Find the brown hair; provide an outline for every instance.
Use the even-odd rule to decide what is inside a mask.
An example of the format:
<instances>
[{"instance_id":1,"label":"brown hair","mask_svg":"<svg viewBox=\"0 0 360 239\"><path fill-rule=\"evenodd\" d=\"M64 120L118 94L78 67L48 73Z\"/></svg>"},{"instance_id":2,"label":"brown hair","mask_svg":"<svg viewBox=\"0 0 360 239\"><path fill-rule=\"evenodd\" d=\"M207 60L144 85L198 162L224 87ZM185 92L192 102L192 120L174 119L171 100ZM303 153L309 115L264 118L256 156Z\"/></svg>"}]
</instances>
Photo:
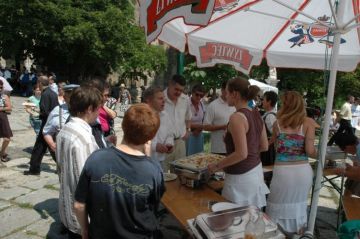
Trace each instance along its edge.
<instances>
[{"instance_id":1,"label":"brown hair","mask_svg":"<svg viewBox=\"0 0 360 239\"><path fill-rule=\"evenodd\" d=\"M245 100L251 100L254 93L255 92L256 92L255 97L258 92L259 91L256 91L258 87L250 85L249 81L246 78L242 77L237 77L228 81L227 84L228 91L231 93L234 92L234 91L239 93L241 98Z\"/></svg>"},{"instance_id":2,"label":"brown hair","mask_svg":"<svg viewBox=\"0 0 360 239\"><path fill-rule=\"evenodd\" d=\"M74 90L71 95L70 100L69 107L69 111L71 116L80 116L84 114L88 109L91 106L94 110L99 107L102 103L103 102L103 98L102 94L98 89L91 87L79 87Z\"/></svg>"},{"instance_id":3,"label":"brown hair","mask_svg":"<svg viewBox=\"0 0 360 239\"><path fill-rule=\"evenodd\" d=\"M50 82L47 76L43 75L41 75L38 79L38 81L41 85L42 86L44 87L49 86Z\"/></svg>"},{"instance_id":4,"label":"brown hair","mask_svg":"<svg viewBox=\"0 0 360 239\"><path fill-rule=\"evenodd\" d=\"M280 97L281 101L282 104L280 109L277 114L277 118L279 122L279 124L283 127L287 127L294 128L298 127L302 124L304 123L306 115L304 100L301 94L295 91L287 91Z\"/></svg>"},{"instance_id":5,"label":"brown hair","mask_svg":"<svg viewBox=\"0 0 360 239\"><path fill-rule=\"evenodd\" d=\"M141 145L152 139L156 134L160 125L160 120L159 115L155 112L146 104L140 103L141 104L136 104L130 107L126 112L123 119L122 124L122 128L124 133L123 137L125 142L136 145Z\"/></svg>"},{"instance_id":6,"label":"brown hair","mask_svg":"<svg viewBox=\"0 0 360 239\"><path fill-rule=\"evenodd\" d=\"M144 91L143 98L144 101L147 102L153 99L156 93L164 91L159 87L157 86L152 86L148 88Z\"/></svg>"}]
</instances>

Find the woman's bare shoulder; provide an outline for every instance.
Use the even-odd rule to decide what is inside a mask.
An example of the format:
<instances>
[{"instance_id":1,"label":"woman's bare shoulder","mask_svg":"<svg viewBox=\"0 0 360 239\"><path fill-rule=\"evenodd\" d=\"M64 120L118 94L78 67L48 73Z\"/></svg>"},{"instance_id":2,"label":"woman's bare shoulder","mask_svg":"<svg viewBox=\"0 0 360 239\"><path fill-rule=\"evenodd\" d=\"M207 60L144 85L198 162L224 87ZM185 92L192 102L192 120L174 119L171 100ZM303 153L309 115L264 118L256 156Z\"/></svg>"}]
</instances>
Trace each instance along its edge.
<instances>
[{"instance_id":1,"label":"woman's bare shoulder","mask_svg":"<svg viewBox=\"0 0 360 239\"><path fill-rule=\"evenodd\" d=\"M306 116L304 123L304 128L307 129L311 129L320 128L320 126L314 119L307 117Z\"/></svg>"}]
</instances>

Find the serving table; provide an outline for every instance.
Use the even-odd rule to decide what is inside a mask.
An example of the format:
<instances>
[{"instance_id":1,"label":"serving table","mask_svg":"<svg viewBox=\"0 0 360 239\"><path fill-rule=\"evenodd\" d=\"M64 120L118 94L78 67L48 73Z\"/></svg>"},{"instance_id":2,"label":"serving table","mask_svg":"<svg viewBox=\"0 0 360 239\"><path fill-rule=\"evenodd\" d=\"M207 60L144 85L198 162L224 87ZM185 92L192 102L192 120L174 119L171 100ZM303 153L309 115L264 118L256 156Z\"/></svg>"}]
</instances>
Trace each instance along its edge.
<instances>
[{"instance_id":1,"label":"serving table","mask_svg":"<svg viewBox=\"0 0 360 239\"><path fill-rule=\"evenodd\" d=\"M166 182L166 191L163 196L161 200L162 203L165 207L177 220L185 229L188 229L187 220L193 218L202 213L211 212L210 208L213 203L219 202L223 202L228 201L206 185L203 185L202 187L194 189L182 185L178 179L177 180Z\"/></svg>"},{"instance_id":2,"label":"serving table","mask_svg":"<svg viewBox=\"0 0 360 239\"><path fill-rule=\"evenodd\" d=\"M349 220L360 220L360 197L353 195L352 195L350 191L346 190L345 191L343 197L342 204L343 202L343 210L345 214L346 219Z\"/></svg>"}]
</instances>

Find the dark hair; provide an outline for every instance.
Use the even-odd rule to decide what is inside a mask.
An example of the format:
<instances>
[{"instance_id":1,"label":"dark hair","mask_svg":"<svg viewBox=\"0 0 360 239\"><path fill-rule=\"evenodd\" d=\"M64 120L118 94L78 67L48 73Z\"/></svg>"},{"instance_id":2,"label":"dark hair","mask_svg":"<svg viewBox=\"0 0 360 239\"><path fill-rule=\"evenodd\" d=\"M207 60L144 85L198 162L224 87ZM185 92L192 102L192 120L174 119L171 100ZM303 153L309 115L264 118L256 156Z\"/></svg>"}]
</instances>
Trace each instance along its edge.
<instances>
[{"instance_id":1,"label":"dark hair","mask_svg":"<svg viewBox=\"0 0 360 239\"><path fill-rule=\"evenodd\" d=\"M184 77L182 75L177 74L173 75L173 76L171 80L172 83L176 84L176 83L182 86L185 86L186 85L186 81Z\"/></svg>"},{"instance_id":2,"label":"dark hair","mask_svg":"<svg viewBox=\"0 0 360 239\"><path fill-rule=\"evenodd\" d=\"M40 84L38 82L34 84L32 88L34 92L37 88L40 88Z\"/></svg>"},{"instance_id":3,"label":"dark hair","mask_svg":"<svg viewBox=\"0 0 360 239\"><path fill-rule=\"evenodd\" d=\"M69 111L71 116L75 116L75 117L83 115L86 112L90 106L94 109L98 108L102 103L103 99L102 93L97 89L93 87L90 87L85 86L77 88L72 92L72 94L70 100L69 107Z\"/></svg>"},{"instance_id":4,"label":"dark hair","mask_svg":"<svg viewBox=\"0 0 360 239\"><path fill-rule=\"evenodd\" d=\"M192 91L191 91L192 93L199 92L206 93L205 89L202 84L196 84L192 87Z\"/></svg>"},{"instance_id":5,"label":"dark hair","mask_svg":"<svg viewBox=\"0 0 360 239\"><path fill-rule=\"evenodd\" d=\"M252 100L256 99L256 98L261 90L258 86L254 85L250 85L249 87L248 100Z\"/></svg>"},{"instance_id":6,"label":"dark hair","mask_svg":"<svg viewBox=\"0 0 360 239\"><path fill-rule=\"evenodd\" d=\"M239 93L241 98L245 100L250 100L254 98L251 98L251 97L255 91L257 89L253 87L255 86L250 86L250 85L249 81L245 78L241 77L237 77L228 81L227 86L229 92L234 92L234 91Z\"/></svg>"},{"instance_id":7,"label":"dark hair","mask_svg":"<svg viewBox=\"0 0 360 239\"><path fill-rule=\"evenodd\" d=\"M156 134L160 125L160 120L159 115L146 104L140 103L141 104L136 104L130 107L125 113L122 123L122 127L124 134L123 138L125 142L136 145L141 145L152 139Z\"/></svg>"},{"instance_id":8,"label":"dark hair","mask_svg":"<svg viewBox=\"0 0 360 239\"><path fill-rule=\"evenodd\" d=\"M354 96L350 95L348 95L347 94L346 101L350 101L350 99Z\"/></svg>"},{"instance_id":9,"label":"dark hair","mask_svg":"<svg viewBox=\"0 0 360 239\"><path fill-rule=\"evenodd\" d=\"M351 145L356 145L358 140L356 136L352 134L348 133L340 133L342 134L338 134L335 138L335 144L336 144L342 149L340 150L344 150L346 146Z\"/></svg>"},{"instance_id":10,"label":"dark hair","mask_svg":"<svg viewBox=\"0 0 360 239\"><path fill-rule=\"evenodd\" d=\"M0 80L0 85L3 86L4 84L2 80Z\"/></svg>"},{"instance_id":11,"label":"dark hair","mask_svg":"<svg viewBox=\"0 0 360 239\"><path fill-rule=\"evenodd\" d=\"M102 94L106 88L105 86L105 82L103 81L99 78L93 78L90 80L85 82L80 86L88 87L92 87L98 89Z\"/></svg>"},{"instance_id":12,"label":"dark hair","mask_svg":"<svg viewBox=\"0 0 360 239\"><path fill-rule=\"evenodd\" d=\"M144 91L143 96L143 100L146 102L150 100L154 97L156 93L164 91L159 87L157 86L152 86L148 88Z\"/></svg>"},{"instance_id":13,"label":"dark hair","mask_svg":"<svg viewBox=\"0 0 360 239\"><path fill-rule=\"evenodd\" d=\"M278 100L278 95L273 91L268 91L266 92L265 92L263 97L268 101L270 101L270 105L273 107L275 106Z\"/></svg>"}]
</instances>

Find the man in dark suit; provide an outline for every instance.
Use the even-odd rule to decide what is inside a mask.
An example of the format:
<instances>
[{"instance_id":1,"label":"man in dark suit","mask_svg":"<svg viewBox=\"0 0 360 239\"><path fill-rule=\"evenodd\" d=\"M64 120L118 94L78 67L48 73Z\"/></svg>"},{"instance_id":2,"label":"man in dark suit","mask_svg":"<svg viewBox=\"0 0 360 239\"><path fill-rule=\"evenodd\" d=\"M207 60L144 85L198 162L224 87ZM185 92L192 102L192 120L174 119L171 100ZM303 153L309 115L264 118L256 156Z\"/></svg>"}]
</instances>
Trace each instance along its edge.
<instances>
[{"instance_id":1,"label":"man in dark suit","mask_svg":"<svg viewBox=\"0 0 360 239\"><path fill-rule=\"evenodd\" d=\"M42 91L40 103L40 118L42 122L39 134L37 137L32 153L30 163L30 168L28 171L24 171L24 175L40 175L40 168L43 157L48 147L52 157L56 161L54 152L50 150L50 149L43 137L43 129L45 124L46 124L49 113L58 105L58 97L56 93L49 87L49 81L48 77L43 75L44 76L40 76L38 80L40 84L40 88Z\"/></svg>"}]
</instances>

